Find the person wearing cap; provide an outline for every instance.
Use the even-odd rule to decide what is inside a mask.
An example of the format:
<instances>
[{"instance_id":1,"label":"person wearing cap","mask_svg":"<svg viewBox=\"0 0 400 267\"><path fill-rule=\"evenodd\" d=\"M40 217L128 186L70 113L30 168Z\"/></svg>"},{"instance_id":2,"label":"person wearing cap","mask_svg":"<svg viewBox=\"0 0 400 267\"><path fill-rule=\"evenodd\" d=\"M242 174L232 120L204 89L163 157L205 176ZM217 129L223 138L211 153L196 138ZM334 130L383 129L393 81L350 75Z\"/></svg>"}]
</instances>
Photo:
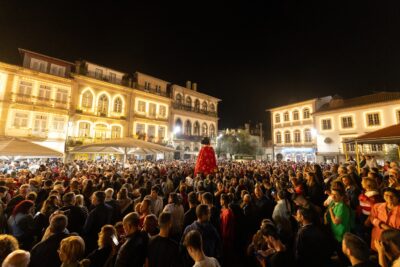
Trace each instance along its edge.
<instances>
[{"instance_id":1,"label":"person wearing cap","mask_svg":"<svg viewBox=\"0 0 400 267\"><path fill-rule=\"evenodd\" d=\"M370 220L373 225L371 236L371 248L376 251L375 244L375 240L379 240L381 235L382 231L389 229L400 229L400 192L394 188L388 187L383 190L383 195L385 202L376 204L372 207L371 213Z\"/></svg>"}]
</instances>

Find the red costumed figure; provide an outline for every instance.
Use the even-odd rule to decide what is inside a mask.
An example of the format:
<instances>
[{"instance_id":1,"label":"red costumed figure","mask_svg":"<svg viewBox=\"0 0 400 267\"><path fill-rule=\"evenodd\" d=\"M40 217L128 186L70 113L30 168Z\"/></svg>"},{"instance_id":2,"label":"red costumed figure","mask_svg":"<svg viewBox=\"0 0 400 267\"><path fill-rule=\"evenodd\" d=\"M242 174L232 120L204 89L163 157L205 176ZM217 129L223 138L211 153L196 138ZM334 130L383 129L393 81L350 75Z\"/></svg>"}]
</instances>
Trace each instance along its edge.
<instances>
[{"instance_id":1,"label":"red costumed figure","mask_svg":"<svg viewBox=\"0 0 400 267\"><path fill-rule=\"evenodd\" d=\"M217 170L217 166L215 153L213 148L214 147L210 146L210 142L209 138L205 137L202 141L203 146L200 151L197 160L195 168L195 173L194 171L195 176L199 173L206 175L213 173Z\"/></svg>"}]
</instances>

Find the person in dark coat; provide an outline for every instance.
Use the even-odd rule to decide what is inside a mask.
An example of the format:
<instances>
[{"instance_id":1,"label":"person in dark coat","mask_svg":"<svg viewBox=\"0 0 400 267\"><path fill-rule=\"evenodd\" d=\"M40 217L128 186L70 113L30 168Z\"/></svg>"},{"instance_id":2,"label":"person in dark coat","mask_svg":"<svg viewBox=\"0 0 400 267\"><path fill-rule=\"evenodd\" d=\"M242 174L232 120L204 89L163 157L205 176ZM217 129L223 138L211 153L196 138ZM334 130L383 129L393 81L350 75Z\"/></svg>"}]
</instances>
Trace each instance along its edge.
<instances>
[{"instance_id":1,"label":"person in dark coat","mask_svg":"<svg viewBox=\"0 0 400 267\"><path fill-rule=\"evenodd\" d=\"M64 212L64 213L68 218L68 228L69 232L73 233L82 234L82 230L84 225L86 221L87 216L83 210L83 209L77 206L75 206L76 198L75 193L73 192L67 192L63 197L63 203L64 205L60 210Z\"/></svg>"},{"instance_id":2,"label":"person in dark coat","mask_svg":"<svg viewBox=\"0 0 400 267\"><path fill-rule=\"evenodd\" d=\"M31 253L29 267L59 267L61 264L57 250L59 249L60 243L64 238L69 236L69 235L66 229L68 223L68 219L65 215L60 214L52 216L49 228L51 235L48 236L48 238L40 242L33 247L30 253Z\"/></svg>"},{"instance_id":3,"label":"person in dark coat","mask_svg":"<svg viewBox=\"0 0 400 267\"><path fill-rule=\"evenodd\" d=\"M90 261L90 267L114 266L115 259L117 246L118 246L117 233L116 229L111 225L106 225L102 227L100 234L99 232L99 237L98 242L99 248L94 251L87 256Z\"/></svg>"},{"instance_id":4,"label":"person in dark coat","mask_svg":"<svg viewBox=\"0 0 400 267\"><path fill-rule=\"evenodd\" d=\"M195 192L190 192L188 195L189 210L184 214L184 228L191 224L197 219L196 212L197 201L197 197Z\"/></svg>"},{"instance_id":5,"label":"person in dark coat","mask_svg":"<svg viewBox=\"0 0 400 267\"><path fill-rule=\"evenodd\" d=\"M97 248L97 244L98 234L103 226L112 222L113 210L109 205L105 204L105 196L106 198L105 192L101 191L96 191L92 196L91 200L94 207L94 209L90 211L83 228L83 233L85 238L86 250L88 252L90 252Z\"/></svg>"},{"instance_id":6,"label":"person in dark coat","mask_svg":"<svg viewBox=\"0 0 400 267\"><path fill-rule=\"evenodd\" d=\"M146 257L147 253L148 240L148 236L140 230L139 226L140 222L140 218L139 214L135 212L131 212L124 217L123 221L123 225L125 233L127 238L124 244L120 248L118 252L115 264L115 267L142 267L145 262Z\"/></svg>"}]
</instances>

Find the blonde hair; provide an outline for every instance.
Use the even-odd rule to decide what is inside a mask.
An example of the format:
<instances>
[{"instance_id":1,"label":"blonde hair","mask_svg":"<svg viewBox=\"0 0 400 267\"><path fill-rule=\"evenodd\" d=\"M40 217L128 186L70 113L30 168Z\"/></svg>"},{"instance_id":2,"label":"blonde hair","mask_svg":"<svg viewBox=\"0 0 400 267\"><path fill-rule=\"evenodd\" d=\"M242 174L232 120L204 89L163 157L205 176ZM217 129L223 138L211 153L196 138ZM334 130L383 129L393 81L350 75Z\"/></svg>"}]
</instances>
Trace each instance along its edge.
<instances>
[{"instance_id":1,"label":"blonde hair","mask_svg":"<svg viewBox=\"0 0 400 267\"><path fill-rule=\"evenodd\" d=\"M362 180L362 187L364 187L366 189L372 190L376 190L378 187L377 181L375 179L368 177L364 177Z\"/></svg>"},{"instance_id":2,"label":"blonde hair","mask_svg":"<svg viewBox=\"0 0 400 267\"><path fill-rule=\"evenodd\" d=\"M60 258L63 263L73 263L77 262L84 256L85 248L85 244L83 239L79 236L72 236L65 238L61 241L59 251L60 249Z\"/></svg>"},{"instance_id":3,"label":"blonde hair","mask_svg":"<svg viewBox=\"0 0 400 267\"><path fill-rule=\"evenodd\" d=\"M75 201L76 199L75 205L80 207L84 206L84 196L82 194L78 194L77 196L76 194L76 198Z\"/></svg>"},{"instance_id":4,"label":"blonde hair","mask_svg":"<svg viewBox=\"0 0 400 267\"><path fill-rule=\"evenodd\" d=\"M27 267L29 263L30 259L30 253L26 251L22 250L16 250L12 252L5 258L5 259L2 265L2 267L16 267L14 266L23 267Z\"/></svg>"},{"instance_id":5,"label":"blonde hair","mask_svg":"<svg viewBox=\"0 0 400 267\"><path fill-rule=\"evenodd\" d=\"M3 235L0 235L0 265L6 257L7 255L16 250L19 249L19 245L17 240L14 236L5 234L1 234Z\"/></svg>"},{"instance_id":6,"label":"blonde hair","mask_svg":"<svg viewBox=\"0 0 400 267\"><path fill-rule=\"evenodd\" d=\"M114 226L112 225L104 225L101 229L98 240L98 246L101 248L108 246L112 246L113 243L112 238L114 234L115 238L117 236L117 232Z\"/></svg>"}]
</instances>

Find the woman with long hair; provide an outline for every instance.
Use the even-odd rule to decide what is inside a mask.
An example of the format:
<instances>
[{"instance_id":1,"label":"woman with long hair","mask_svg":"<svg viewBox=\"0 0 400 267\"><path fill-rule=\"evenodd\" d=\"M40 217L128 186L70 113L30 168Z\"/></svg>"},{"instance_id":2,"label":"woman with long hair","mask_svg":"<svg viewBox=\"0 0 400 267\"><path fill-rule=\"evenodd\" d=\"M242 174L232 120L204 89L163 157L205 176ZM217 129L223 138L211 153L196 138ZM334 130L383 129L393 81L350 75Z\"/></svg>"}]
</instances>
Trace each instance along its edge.
<instances>
[{"instance_id":1,"label":"woman with long hair","mask_svg":"<svg viewBox=\"0 0 400 267\"><path fill-rule=\"evenodd\" d=\"M341 179L345 187L346 194L349 206L354 210L356 210L357 209L359 205L359 201L358 198L361 192L358 186L351 176L347 174L341 177Z\"/></svg>"},{"instance_id":2,"label":"woman with long hair","mask_svg":"<svg viewBox=\"0 0 400 267\"><path fill-rule=\"evenodd\" d=\"M44 203L39 213L38 213L34 216L34 220L35 234L39 241L42 237L44 232L49 225L49 219L51 214L55 211L59 209L59 200L57 195L50 195Z\"/></svg>"},{"instance_id":3,"label":"woman with long hair","mask_svg":"<svg viewBox=\"0 0 400 267\"><path fill-rule=\"evenodd\" d=\"M171 236L176 238L181 234L183 229L184 215L184 209L180 199L177 193L170 193L168 199L168 204L164 207L163 212L167 212L171 213L172 217L172 226L170 234Z\"/></svg>"},{"instance_id":4,"label":"woman with long hair","mask_svg":"<svg viewBox=\"0 0 400 267\"><path fill-rule=\"evenodd\" d=\"M306 180L306 191L309 198L312 203L318 206L322 206L324 196L323 194L323 190L322 185L321 187L317 181L317 179L315 173L311 172L307 172L305 176Z\"/></svg>"},{"instance_id":5,"label":"woman with long hair","mask_svg":"<svg viewBox=\"0 0 400 267\"><path fill-rule=\"evenodd\" d=\"M81 261L83 258L85 250L85 243L83 239L79 236L71 236L66 238L65 238L61 241L60 246L58 251L59 253L59 257L61 261L62 262L61 267L81 267L88 266L88 264L87 260L85 261Z\"/></svg>"},{"instance_id":6,"label":"woman with long hair","mask_svg":"<svg viewBox=\"0 0 400 267\"><path fill-rule=\"evenodd\" d=\"M22 249L30 250L34 240L34 234L33 236L34 229L34 225L33 214L35 206L33 202L29 200L24 200L14 207L12 214L9 218L8 221L10 232L14 237L16 237Z\"/></svg>"},{"instance_id":7,"label":"woman with long hair","mask_svg":"<svg viewBox=\"0 0 400 267\"><path fill-rule=\"evenodd\" d=\"M119 208L121 212L121 217L123 217L127 214L132 211L132 200L129 196L129 192L127 188L124 187L118 192L117 197L117 201Z\"/></svg>"},{"instance_id":8,"label":"woman with long hair","mask_svg":"<svg viewBox=\"0 0 400 267\"><path fill-rule=\"evenodd\" d=\"M115 256L117 252L117 248L119 244L117 232L114 226L110 225L104 225L101 229L98 240L98 249L97 249L90 253L87 257L90 261L90 267L101 267L112 266L115 260Z\"/></svg>"}]
</instances>

